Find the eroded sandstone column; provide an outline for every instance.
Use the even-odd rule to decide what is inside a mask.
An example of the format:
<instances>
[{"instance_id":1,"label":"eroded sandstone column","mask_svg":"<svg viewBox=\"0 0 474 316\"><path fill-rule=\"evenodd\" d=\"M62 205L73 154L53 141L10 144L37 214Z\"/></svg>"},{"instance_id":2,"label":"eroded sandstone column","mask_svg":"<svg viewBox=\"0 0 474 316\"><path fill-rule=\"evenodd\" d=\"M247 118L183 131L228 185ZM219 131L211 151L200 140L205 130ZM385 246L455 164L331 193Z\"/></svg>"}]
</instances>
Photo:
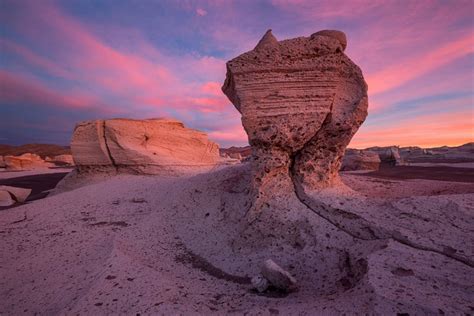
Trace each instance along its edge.
<instances>
[{"instance_id":1,"label":"eroded sandstone column","mask_svg":"<svg viewBox=\"0 0 474 316\"><path fill-rule=\"evenodd\" d=\"M222 90L242 115L242 123L248 135L253 152L253 166L255 193L261 202L278 194L278 190L291 190L294 181L311 189L317 189L334 185L338 180L338 171L345 148L367 115L367 87L359 67L352 62L344 53L347 44L345 34L339 31L320 31L310 36L278 41L269 29L253 50L245 53L227 62L227 76Z\"/></svg>"}]
</instances>

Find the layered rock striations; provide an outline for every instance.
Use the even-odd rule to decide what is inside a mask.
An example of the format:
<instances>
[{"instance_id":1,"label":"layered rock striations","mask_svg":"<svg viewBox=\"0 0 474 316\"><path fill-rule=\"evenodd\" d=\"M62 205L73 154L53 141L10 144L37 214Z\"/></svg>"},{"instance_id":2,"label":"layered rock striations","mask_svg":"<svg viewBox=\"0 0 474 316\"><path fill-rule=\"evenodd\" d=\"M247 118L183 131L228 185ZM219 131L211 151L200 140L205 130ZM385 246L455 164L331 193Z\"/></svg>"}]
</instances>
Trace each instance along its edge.
<instances>
[{"instance_id":1,"label":"layered rock striations","mask_svg":"<svg viewBox=\"0 0 474 316\"><path fill-rule=\"evenodd\" d=\"M338 172L345 149L354 134L367 116L367 87L359 67L352 62L344 53L347 42L343 32L326 30L315 33L309 37L300 37L288 40L278 41L269 30L254 49L235 58L227 63L227 76L222 90L242 115L242 123L247 133L253 153L253 175L257 199L263 203L279 190L288 191L293 180L311 189L327 188L339 182Z\"/></svg>"},{"instance_id":2,"label":"layered rock striations","mask_svg":"<svg viewBox=\"0 0 474 316\"><path fill-rule=\"evenodd\" d=\"M211 168L219 161L219 150L218 145L208 139L205 133L187 128L179 121L168 119L152 119L142 120L120 119L113 119L109 120L98 120L79 123L76 127L72 138L71 145L74 161L78 172L93 171L114 171L149 174L179 174Z\"/></svg>"}]
</instances>

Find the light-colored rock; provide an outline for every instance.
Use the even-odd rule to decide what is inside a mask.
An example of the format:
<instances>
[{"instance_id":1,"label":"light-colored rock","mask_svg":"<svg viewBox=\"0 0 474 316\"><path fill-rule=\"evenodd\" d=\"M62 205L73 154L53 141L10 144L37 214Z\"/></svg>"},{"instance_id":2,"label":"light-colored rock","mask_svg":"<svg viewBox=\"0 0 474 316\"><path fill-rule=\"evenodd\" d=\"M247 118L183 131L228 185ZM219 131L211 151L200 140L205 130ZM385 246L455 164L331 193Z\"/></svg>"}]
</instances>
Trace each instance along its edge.
<instances>
[{"instance_id":1,"label":"light-colored rock","mask_svg":"<svg viewBox=\"0 0 474 316\"><path fill-rule=\"evenodd\" d=\"M259 275L254 276L251 280L252 285L254 289L261 293L267 290L269 286L270 285L268 281L263 275L259 274Z\"/></svg>"},{"instance_id":2,"label":"light-colored rock","mask_svg":"<svg viewBox=\"0 0 474 316\"><path fill-rule=\"evenodd\" d=\"M24 203L31 192L31 189L20 188L16 187L0 185L0 206L9 206L14 204L17 202Z\"/></svg>"},{"instance_id":3,"label":"light-colored rock","mask_svg":"<svg viewBox=\"0 0 474 316\"><path fill-rule=\"evenodd\" d=\"M8 191L0 189L0 206L3 207L14 205L16 202Z\"/></svg>"},{"instance_id":4,"label":"light-colored rock","mask_svg":"<svg viewBox=\"0 0 474 316\"><path fill-rule=\"evenodd\" d=\"M339 182L338 172L345 148L366 117L368 104L367 95L367 87L360 69L343 53L344 47L341 34L327 31L322 34L315 33L310 37L300 37L278 42L269 30L254 50L240 55L227 63L227 76L222 90L242 115L242 123L248 135L253 152L254 195L257 199L254 204L257 209L280 192L288 192L293 186L292 180L314 189L329 187Z\"/></svg>"},{"instance_id":5,"label":"light-colored rock","mask_svg":"<svg viewBox=\"0 0 474 316\"><path fill-rule=\"evenodd\" d=\"M279 289L284 290L288 290L293 289L296 285L296 279L288 272L283 269L272 260L270 259L266 259L261 268L261 273L264 278L268 280L269 283Z\"/></svg>"},{"instance_id":6,"label":"light-colored rock","mask_svg":"<svg viewBox=\"0 0 474 316\"><path fill-rule=\"evenodd\" d=\"M26 153L19 156L5 156L4 158L5 166L7 170L30 170L48 168L54 166L54 164L44 161L39 155L28 153Z\"/></svg>"},{"instance_id":7,"label":"light-colored rock","mask_svg":"<svg viewBox=\"0 0 474 316\"><path fill-rule=\"evenodd\" d=\"M142 120L120 119L81 122L77 125L72 138L71 145L74 161L79 172L85 171L110 170L126 172L149 174L179 174L209 169L215 166L219 160L219 154L218 145L208 140L207 135L202 132L186 128L181 122L169 119L152 119Z\"/></svg>"},{"instance_id":8,"label":"light-colored rock","mask_svg":"<svg viewBox=\"0 0 474 316\"><path fill-rule=\"evenodd\" d=\"M74 164L73 156L72 155L64 154L63 155L59 155L55 156L51 159L54 163L58 164L65 165L73 166Z\"/></svg>"},{"instance_id":9,"label":"light-colored rock","mask_svg":"<svg viewBox=\"0 0 474 316\"><path fill-rule=\"evenodd\" d=\"M379 155L381 162L396 166L404 165L405 163L400 154L400 148L397 146L390 146L388 147L372 147L367 149L368 151L375 152Z\"/></svg>"},{"instance_id":10,"label":"light-colored rock","mask_svg":"<svg viewBox=\"0 0 474 316\"><path fill-rule=\"evenodd\" d=\"M369 170L378 170L380 166L381 161L378 154L374 152L367 151L361 150L356 150L354 151L346 152L343 158L342 162L341 171Z\"/></svg>"}]
</instances>

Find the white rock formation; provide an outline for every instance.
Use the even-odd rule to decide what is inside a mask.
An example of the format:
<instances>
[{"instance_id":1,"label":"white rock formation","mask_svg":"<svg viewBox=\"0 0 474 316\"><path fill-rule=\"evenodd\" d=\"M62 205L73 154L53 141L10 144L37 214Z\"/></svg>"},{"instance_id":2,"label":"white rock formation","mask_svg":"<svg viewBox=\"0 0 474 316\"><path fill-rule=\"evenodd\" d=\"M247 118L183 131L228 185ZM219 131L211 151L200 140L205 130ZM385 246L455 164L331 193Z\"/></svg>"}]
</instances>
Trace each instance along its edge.
<instances>
[{"instance_id":1,"label":"white rock formation","mask_svg":"<svg viewBox=\"0 0 474 316\"><path fill-rule=\"evenodd\" d=\"M20 188L2 185L1 187L0 185L0 206L10 206L18 202L22 203L26 201L27 197L31 194L31 189Z\"/></svg>"},{"instance_id":2,"label":"white rock formation","mask_svg":"<svg viewBox=\"0 0 474 316\"><path fill-rule=\"evenodd\" d=\"M378 170L381 162L379 155L377 153L363 150L347 150L342 160L341 171L368 170Z\"/></svg>"},{"instance_id":3,"label":"white rock formation","mask_svg":"<svg viewBox=\"0 0 474 316\"><path fill-rule=\"evenodd\" d=\"M54 164L46 162L38 155L29 153L26 153L19 156L5 156L4 159L5 166L7 170L28 170L41 169L48 168L54 166Z\"/></svg>"},{"instance_id":4,"label":"white rock formation","mask_svg":"<svg viewBox=\"0 0 474 316\"><path fill-rule=\"evenodd\" d=\"M179 121L168 119L152 119L142 120L120 119L81 122L77 125L72 138L71 145L74 161L79 172L86 171L109 170L145 174L180 174L210 169L219 162L219 154L218 145L208 140L207 135L199 131L187 128Z\"/></svg>"},{"instance_id":5,"label":"white rock formation","mask_svg":"<svg viewBox=\"0 0 474 316\"><path fill-rule=\"evenodd\" d=\"M286 271L277 264L271 259L267 259L264 263L261 269L261 273L269 282L272 285L279 289L288 290L296 286L296 278L292 277L290 273Z\"/></svg>"}]
</instances>

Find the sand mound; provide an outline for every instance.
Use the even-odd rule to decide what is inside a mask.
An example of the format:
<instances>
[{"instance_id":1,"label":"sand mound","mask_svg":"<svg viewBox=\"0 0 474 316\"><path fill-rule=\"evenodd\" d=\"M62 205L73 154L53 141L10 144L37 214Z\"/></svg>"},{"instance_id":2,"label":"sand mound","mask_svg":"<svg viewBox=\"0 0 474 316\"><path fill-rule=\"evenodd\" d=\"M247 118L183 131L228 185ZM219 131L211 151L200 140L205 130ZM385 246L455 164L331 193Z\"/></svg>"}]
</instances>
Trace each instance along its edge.
<instances>
[{"instance_id":1,"label":"sand mound","mask_svg":"<svg viewBox=\"0 0 474 316\"><path fill-rule=\"evenodd\" d=\"M22 312L47 314L64 313L102 314L107 313L194 313L267 312L277 310L283 314L308 313L342 313L346 312L375 313L470 313L473 256L467 245L472 244L473 210L474 194L396 198L390 213L370 219L368 227L400 233L385 238L365 239L358 237L348 228L365 215L343 213L337 225L305 206L292 194L270 206L250 225L245 216L251 201L249 190L251 175L248 165L244 164L189 178L163 178L140 176L117 176L104 181L0 213L1 252L1 311L7 314L17 314ZM299 291L290 293L271 292L260 295L250 289L250 277L258 273L260 264L269 257L286 269L298 280ZM421 229L422 234L410 235L414 223ZM411 244L399 239L406 235ZM344 199L332 204L348 203Z\"/></svg>"}]
</instances>

